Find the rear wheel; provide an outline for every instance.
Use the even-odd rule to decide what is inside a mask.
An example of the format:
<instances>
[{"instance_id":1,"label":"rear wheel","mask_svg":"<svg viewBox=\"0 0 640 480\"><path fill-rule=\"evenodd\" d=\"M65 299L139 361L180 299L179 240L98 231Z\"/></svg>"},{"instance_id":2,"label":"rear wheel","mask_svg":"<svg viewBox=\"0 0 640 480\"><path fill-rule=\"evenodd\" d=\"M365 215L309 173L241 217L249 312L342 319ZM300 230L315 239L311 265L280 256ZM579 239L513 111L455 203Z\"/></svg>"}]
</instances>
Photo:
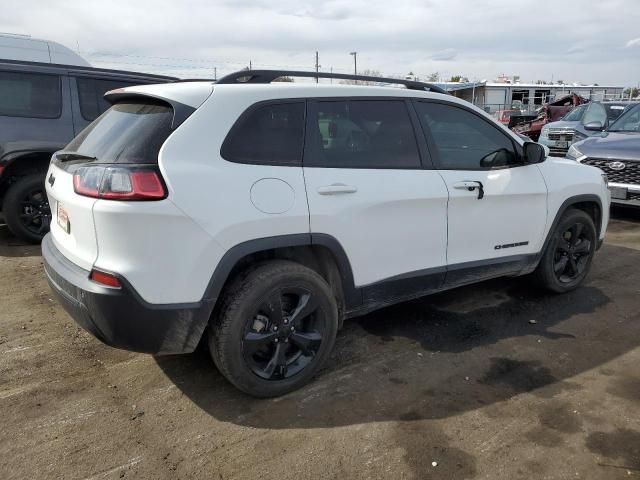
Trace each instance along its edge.
<instances>
[{"instance_id":1,"label":"rear wheel","mask_svg":"<svg viewBox=\"0 0 640 480\"><path fill-rule=\"evenodd\" d=\"M590 269L597 242L597 235L594 223L591 217L583 211L575 209L569 209L562 217L553 233L541 260L534 274L538 284L550 290L560 293L575 289L583 282Z\"/></svg>"},{"instance_id":2,"label":"rear wheel","mask_svg":"<svg viewBox=\"0 0 640 480\"><path fill-rule=\"evenodd\" d=\"M10 231L19 238L27 242L38 243L49 230L51 214L44 183L44 176L40 174L33 174L20 178L10 186L5 196L3 204L3 213Z\"/></svg>"},{"instance_id":3,"label":"rear wheel","mask_svg":"<svg viewBox=\"0 0 640 480\"><path fill-rule=\"evenodd\" d=\"M309 381L327 359L334 345L338 323L337 307L330 288L321 276L312 270L291 261L273 261L259 266L239 276L227 290L210 329L209 345L212 357L219 370L231 383L244 392L257 397L269 397L281 395L300 387Z\"/></svg>"}]
</instances>

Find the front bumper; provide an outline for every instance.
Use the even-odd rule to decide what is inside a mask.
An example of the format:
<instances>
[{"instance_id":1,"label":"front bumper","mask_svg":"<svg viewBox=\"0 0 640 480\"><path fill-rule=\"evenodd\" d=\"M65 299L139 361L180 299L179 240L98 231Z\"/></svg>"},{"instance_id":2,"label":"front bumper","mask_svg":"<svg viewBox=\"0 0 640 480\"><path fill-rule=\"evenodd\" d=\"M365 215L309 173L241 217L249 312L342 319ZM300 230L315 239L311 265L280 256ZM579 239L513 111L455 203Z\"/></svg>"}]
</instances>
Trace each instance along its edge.
<instances>
[{"instance_id":1,"label":"front bumper","mask_svg":"<svg viewBox=\"0 0 640 480\"><path fill-rule=\"evenodd\" d=\"M123 285L120 289L108 288L89 280L89 272L81 268L62 255L53 242L51 234L47 234L42 241L42 251L44 267L48 282L58 301L77 323L105 344L121 349L154 354L171 354L192 352L196 347L208 322L212 307L209 302L158 305L145 302L125 279L120 278Z\"/></svg>"},{"instance_id":2,"label":"front bumper","mask_svg":"<svg viewBox=\"0 0 640 480\"><path fill-rule=\"evenodd\" d=\"M640 185L627 184L614 182L609 181L609 188L616 188L626 190L627 193L626 198L616 198L612 195L611 202L613 204L640 207Z\"/></svg>"}]
</instances>

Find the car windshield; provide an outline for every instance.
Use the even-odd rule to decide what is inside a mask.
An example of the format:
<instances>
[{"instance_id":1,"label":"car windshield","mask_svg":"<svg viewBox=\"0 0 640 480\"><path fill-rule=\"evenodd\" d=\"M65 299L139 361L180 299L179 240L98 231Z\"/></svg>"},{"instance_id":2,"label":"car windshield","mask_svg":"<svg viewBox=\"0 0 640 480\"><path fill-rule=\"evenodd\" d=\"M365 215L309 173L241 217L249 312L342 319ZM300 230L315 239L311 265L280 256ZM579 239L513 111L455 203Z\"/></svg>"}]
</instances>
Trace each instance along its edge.
<instances>
[{"instance_id":1,"label":"car windshield","mask_svg":"<svg viewBox=\"0 0 640 480\"><path fill-rule=\"evenodd\" d=\"M608 130L612 132L640 132L640 104L630 109L624 113L612 124Z\"/></svg>"},{"instance_id":2,"label":"car windshield","mask_svg":"<svg viewBox=\"0 0 640 480\"><path fill-rule=\"evenodd\" d=\"M586 104L578 106L566 114L562 119L564 121L580 121L582 118L589 104Z\"/></svg>"}]
</instances>

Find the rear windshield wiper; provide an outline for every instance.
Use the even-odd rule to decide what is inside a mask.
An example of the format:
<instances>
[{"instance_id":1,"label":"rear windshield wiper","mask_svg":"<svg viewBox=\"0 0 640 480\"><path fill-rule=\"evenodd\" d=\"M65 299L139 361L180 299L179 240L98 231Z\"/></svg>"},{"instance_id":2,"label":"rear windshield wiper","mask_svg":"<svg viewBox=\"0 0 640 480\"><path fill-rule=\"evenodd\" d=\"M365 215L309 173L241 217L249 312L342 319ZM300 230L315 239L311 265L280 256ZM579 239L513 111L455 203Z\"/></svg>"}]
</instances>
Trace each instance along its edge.
<instances>
[{"instance_id":1,"label":"rear windshield wiper","mask_svg":"<svg viewBox=\"0 0 640 480\"><path fill-rule=\"evenodd\" d=\"M82 160L93 161L97 160L97 157L82 154L75 152L58 152L55 157L62 162L76 160Z\"/></svg>"}]
</instances>

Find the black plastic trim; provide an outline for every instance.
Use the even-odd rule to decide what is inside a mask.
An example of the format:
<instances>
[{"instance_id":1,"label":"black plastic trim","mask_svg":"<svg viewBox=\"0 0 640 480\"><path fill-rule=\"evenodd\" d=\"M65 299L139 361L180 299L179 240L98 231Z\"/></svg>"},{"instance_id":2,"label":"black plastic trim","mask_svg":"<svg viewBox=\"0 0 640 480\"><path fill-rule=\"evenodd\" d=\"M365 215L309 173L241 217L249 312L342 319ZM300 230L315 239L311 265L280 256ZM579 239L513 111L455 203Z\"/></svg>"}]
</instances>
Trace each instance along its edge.
<instances>
[{"instance_id":1,"label":"black plastic trim","mask_svg":"<svg viewBox=\"0 0 640 480\"><path fill-rule=\"evenodd\" d=\"M42 241L42 251L45 273L50 286L58 301L77 323L104 343L117 348L147 353L164 354L189 353L195 349L207 324L213 305L205 301L187 304L150 304L144 301L124 277L118 276L123 288L115 288L103 286L89 279L89 272L76 265L62 255L54 245L51 234L47 234Z\"/></svg>"}]
</instances>

